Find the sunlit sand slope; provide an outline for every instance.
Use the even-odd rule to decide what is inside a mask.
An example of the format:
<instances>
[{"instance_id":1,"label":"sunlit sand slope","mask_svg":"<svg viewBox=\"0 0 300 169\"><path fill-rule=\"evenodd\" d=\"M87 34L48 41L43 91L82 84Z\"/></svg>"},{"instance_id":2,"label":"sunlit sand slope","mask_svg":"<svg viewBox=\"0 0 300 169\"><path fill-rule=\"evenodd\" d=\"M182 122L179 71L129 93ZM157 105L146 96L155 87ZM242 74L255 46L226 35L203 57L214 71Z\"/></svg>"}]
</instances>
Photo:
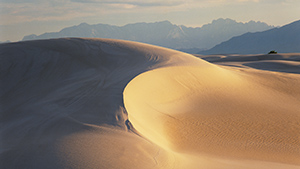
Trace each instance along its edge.
<instances>
[{"instance_id":1,"label":"sunlit sand slope","mask_svg":"<svg viewBox=\"0 0 300 169\"><path fill-rule=\"evenodd\" d=\"M230 159L250 160L274 162L295 165L300 165L300 76L296 74L283 73L237 68L242 66L235 63L234 67L225 66L220 67L214 66L177 66L153 70L142 74L131 81L127 86L124 93L125 106L129 114L129 119L135 128L152 141L162 146L177 152L199 154ZM244 58L240 56L240 63ZM229 63L222 62L225 65ZM285 61L277 61L283 63Z\"/></svg>"}]
</instances>

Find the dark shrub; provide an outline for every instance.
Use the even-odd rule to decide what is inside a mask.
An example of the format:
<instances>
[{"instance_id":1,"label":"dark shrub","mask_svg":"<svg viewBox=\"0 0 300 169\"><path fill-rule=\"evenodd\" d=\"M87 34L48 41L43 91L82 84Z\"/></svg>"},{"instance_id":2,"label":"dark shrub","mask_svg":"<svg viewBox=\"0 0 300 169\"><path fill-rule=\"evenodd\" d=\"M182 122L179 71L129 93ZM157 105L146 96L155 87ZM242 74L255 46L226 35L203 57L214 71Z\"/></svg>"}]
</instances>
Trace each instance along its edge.
<instances>
[{"instance_id":1,"label":"dark shrub","mask_svg":"<svg viewBox=\"0 0 300 169\"><path fill-rule=\"evenodd\" d=\"M277 52L273 50L268 53L269 54L277 54Z\"/></svg>"}]
</instances>

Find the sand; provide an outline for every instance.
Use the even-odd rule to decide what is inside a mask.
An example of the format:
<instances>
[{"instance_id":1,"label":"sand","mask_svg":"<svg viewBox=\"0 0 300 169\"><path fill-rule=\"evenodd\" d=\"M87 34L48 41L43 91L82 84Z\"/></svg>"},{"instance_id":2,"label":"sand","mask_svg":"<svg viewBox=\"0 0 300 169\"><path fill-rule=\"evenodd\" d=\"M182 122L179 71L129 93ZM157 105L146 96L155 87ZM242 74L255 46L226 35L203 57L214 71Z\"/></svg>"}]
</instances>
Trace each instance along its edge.
<instances>
[{"instance_id":1,"label":"sand","mask_svg":"<svg viewBox=\"0 0 300 169\"><path fill-rule=\"evenodd\" d=\"M100 39L65 38L59 39L31 41L5 44L0 44L1 120L0 168L144 168L179 169L184 168L229 169L263 169L267 168L284 169L300 168L300 54L254 55L229 55L195 56L169 49L140 43L120 40Z\"/></svg>"}]
</instances>

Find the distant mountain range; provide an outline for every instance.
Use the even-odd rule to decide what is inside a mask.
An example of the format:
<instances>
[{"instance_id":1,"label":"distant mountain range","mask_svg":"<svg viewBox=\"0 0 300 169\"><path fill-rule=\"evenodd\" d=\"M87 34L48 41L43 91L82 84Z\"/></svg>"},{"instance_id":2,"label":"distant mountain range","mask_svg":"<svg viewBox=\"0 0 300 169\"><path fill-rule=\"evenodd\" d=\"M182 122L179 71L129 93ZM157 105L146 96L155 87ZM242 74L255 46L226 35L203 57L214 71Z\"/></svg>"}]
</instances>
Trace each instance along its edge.
<instances>
[{"instance_id":1,"label":"distant mountain range","mask_svg":"<svg viewBox=\"0 0 300 169\"><path fill-rule=\"evenodd\" d=\"M294 22L278 28L275 28L265 31L253 33L246 33L240 36L234 37L227 41L223 42L209 50L200 52L199 54L235 54L233 53L242 54L250 54L267 53L272 50L274 50L280 53L296 53L300 52L300 20Z\"/></svg>"},{"instance_id":2,"label":"distant mountain range","mask_svg":"<svg viewBox=\"0 0 300 169\"><path fill-rule=\"evenodd\" d=\"M151 23L140 23L130 24L123 26L115 26L104 24L89 25L86 22L76 26L65 28L58 32L46 33L38 36L33 34L24 37L23 40L47 39L51 38L70 37L80 37L103 38L107 38L128 40L142 42L185 51L187 52L192 51L193 53L204 49L209 49L222 42L226 41L235 36L238 36L248 32L253 32L264 31L275 27L265 24L267 23L251 21L246 23L236 22L235 20L227 19L217 19L208 24L195 28L188 27L181 25L176 25L166 21Z\"/></svg>"}]
</instances>

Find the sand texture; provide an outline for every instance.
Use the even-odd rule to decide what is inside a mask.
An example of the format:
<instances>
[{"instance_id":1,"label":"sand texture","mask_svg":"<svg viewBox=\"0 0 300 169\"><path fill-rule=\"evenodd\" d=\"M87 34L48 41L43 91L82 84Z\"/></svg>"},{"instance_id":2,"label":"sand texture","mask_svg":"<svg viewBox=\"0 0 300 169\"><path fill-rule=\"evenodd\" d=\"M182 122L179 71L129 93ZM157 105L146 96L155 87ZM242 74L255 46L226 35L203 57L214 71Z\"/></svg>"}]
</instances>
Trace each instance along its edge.
<instances>
[{"instance_id":1,"label":"sand texture","mask_svg":"<svg viewBox=\"0 0 300 169\"><path fill-rule=\"evenodd\" d=\"M64 38L58 39L19 42L15 43L0 44L0 123L0 168L11 169L19 168L28 169L51 168L98 169L200 169L300 169L300 54L295 53L264 55L227 55L195 56L173 50L141 43L120 40L102 39Z\"/></svg>"}]
</instances>

